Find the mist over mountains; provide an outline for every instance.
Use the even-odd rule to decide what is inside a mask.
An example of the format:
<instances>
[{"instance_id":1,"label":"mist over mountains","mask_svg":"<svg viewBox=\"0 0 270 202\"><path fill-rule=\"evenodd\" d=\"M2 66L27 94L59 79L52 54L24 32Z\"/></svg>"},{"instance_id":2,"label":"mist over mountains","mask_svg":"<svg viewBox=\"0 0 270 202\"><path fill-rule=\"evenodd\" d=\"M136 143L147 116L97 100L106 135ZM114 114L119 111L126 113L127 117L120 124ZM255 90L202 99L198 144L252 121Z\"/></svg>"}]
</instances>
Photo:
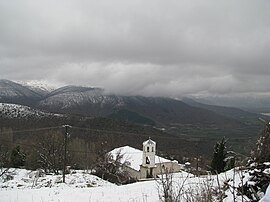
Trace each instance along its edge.
<instances>
[{"instance_id":1,"label":"mist over mountains","mask_svg":"<svg viewBox=\"0 0 270 202\"><path fill-rule=\"evenodd\" d=\"M105 93L104 89L99 88L76 86L66 86L56 89L47 89L43 86L39 87L35 85L24 85L8 80L0 80L0 118L2 125L14 128L35 127L44 127L64 124L68 123L72 125L81 125L85 127L93 127L99 130L104 130L131 131L139 134L145 133L152 137L156 137L156 134L162 134L169 137L177 137L181 139L181 144L193 144L192 141L203 141L202 145L212 144L214 142L225 136L238 151L246 150L249 151L250 142L254 142L261 127L257 118L262 117L267 120L269 117L254 113L248 112L244 110L232 107L218 106L200 103L193 99L185 98L181 100L163 97L123 96ZM124 140L131 144L132 137L128 137ZM162 143L164 148L169 145ZM206 147L201 148L206 152Z\"/></svg>"},{"instance_id":2,"label":"mist over mountains","mask_svg":"<svg viewBox=\"0 0 270 202\"><path fill-rule=\"evenodd\" d=\"M258 113L265 113L270 112L270 95L266 94L260 94L256 95L252 94L239 95L235 94L236 95L225 95L213 96L213 95L198 97L191 97L198 102L210 105L214 105L232 107L240 108L244 110L253 112Z\"/></svg>"},{"instance_id":3,"label":"mist over mountains","mask_svg":"<svg viewBox=\"0 0 270 202\"><path fill-rule=\"evenodd\" d=\"M114 148L128 145L141 150L141 143L150 137L157 142L161 156L179 160L188 157L199 160L199 155L205 156L201 162L211 157L215 143L226 137L228 149L248 156L263 126L259 118L270 121L270 59L269 55L270 49L270 1L226 1L222 2L204 1L141 1L125 1L121 0L111 1L75 1L71 0L46 2L30 0L26 2L16 1L1 1L0 12L1 27L0 38L0 64L1 68L0 83L0 140L10 141L9 149L20 145L30 151L25 145L39 143L41 138L49 140L56 136L62 143L67 132L63 126L70 125L70 147L77 152L76 157L84 164L89 152L97 156ZM90 155L93 162L97 162L94 156Z\"/></svg>"},{"instance_id":4,"label":"mist over mountains","mask_svg":"<svg viewBox=\"0 0 270 202\"><path fill-rule=\"evenodd\" d=\"M0 80L0 102L24 105L42 110L48 112L79 115L91 117L108 117L123 121L129 121L134 123L154 125L161 127L169 127L180 124L191 124L204 125L223 128L230 127L241 127L248 125L256 119L259 115L234 108L209 105L203 104L187 98L180 100L162 97L125 96L120 96L106 93L103 89L99 88L75 86L66 86L53 90L44 88L44 86L40 87L33 85L22 85L12 81L6 80Z\"/></svg>"}]
</instances>

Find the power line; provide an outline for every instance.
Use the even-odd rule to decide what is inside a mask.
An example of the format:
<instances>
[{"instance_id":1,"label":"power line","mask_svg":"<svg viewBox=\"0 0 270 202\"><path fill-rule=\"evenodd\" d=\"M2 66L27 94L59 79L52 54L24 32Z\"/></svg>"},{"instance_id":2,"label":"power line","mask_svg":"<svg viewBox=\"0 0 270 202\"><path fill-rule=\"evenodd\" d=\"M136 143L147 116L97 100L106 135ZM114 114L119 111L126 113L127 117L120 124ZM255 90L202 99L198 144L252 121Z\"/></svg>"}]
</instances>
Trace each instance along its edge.
<instances>
[{"instance_id":1,"label":"power line","mask_svg":"<svg viewBox=\"0 0 270 202\"><path fill-rule=\"evenodd\" d=\"M94 132L105 133L110 133L124 135L130 135L142 137L149 137L149 135L140 134L128 132L115 131L111 130L92 129L88 128L78 127L74 127L74 126L71 128L76 129L85 130ZM13 130L6 132L0 132L0 134L8 134L15 133L32 132L40 131L44 130L57 129L63 128L63 126L57 126L53 127L48 127L32 129L14 130ZM164 138L169 139L167 138L174 139L183 139L181 138L175 137L171 137L155 136L158 138Z\"/></svg>"},{"instance_id":2,"label":"power line","mask_svg":"<svg viewBox=\"0 0 270 202\"><path fill-rule=\"evenodd\" d=\"M12 131L14 130L12 130L8 132L0 132L0 134L5 134L16 133L31 132L46 130L53 129L59 129L63 127L61 126L57 126L55 127L47 127L41 128L31 129L17 130Z\"/></svg>"},{"instance_id":3,"label":"power line","mask_svg":"<svg viewBox=\"0 0 270 202\"><path fill-rule=\"evenodd\" d=\"M97 152L91 151L74 150L73 150L69 149L68 148L67 153L71 152L78 153L82 153L87 154L85 153L92 154L97 154ZM31 148L35 147L39 147L41 145L32 144L20 143L16 143L16 145L31 147ZM141 151L138 151L134 152L125 152L122 154L135 154L143 152ZM1 142L12 143L14 142L6 140L1 140ZM173 155L174 154L179 154L177 153L169 153Z\"/></svg>"},{"instance_id":4,"label":"power line","mask_svg":"<svg viewBox=\"0 0 270 202\"><path fill-rule=\"evenodd\" d=\"M149 138L149 133L148 135L146 134L140 134L128 132L115 131L109 130L92 129L88 128L79 127L75 127L73 126L74 129L77 129L90 131L104 133L110 133L122 135L128 135L140 137L145 137ZM163 136L157 135L159 136L155 136L155 138L171 139L175 139L182 140L184 139L180 137L173 137ZM169 135L171 134L166 134Z\"/></svg>"},{"instance_id":5,"label":"power line","mask_svg":"<svg viewBox=\"0 0 270 202\"><path fill-rule=\"evenodd\" d=\"M76 150L69 149L67 150L67 154L69 153L73 153L90 154L96 154L99 152L92 151L88 151ZM30 144L20 143L16 143L16 145L18 145L30 147L32 148L33 147L38 147L41 145ZM142 151L141 149L140 151L134 152L123 152L122 154L126 155L130 154L134 154L141 153ZM169 155L179 155L182 153L180 152L170 152L165 154L168 156ZM236 153L236 154L241 156L246 157L246 155L240 153ZM164 153L162 154L157 154L160 152L162 152L164 151L159 150L159 152L158 151L157 151L156 155L164 155ZM8 142L13 143L12 141L2 140L0 141L3 142Z\"/></svg>"},{"instance_id":6,"label":"power line","mask_svg":"<svg viewBox=\"0 0 270 202\"><path fill-rule=\"evenodd\" d=\"M93 129L89 128L72 126L72 129L85 130L85 131L98 132L99 134L96 135L102 135L101 133L114 134L121 135L125 135L139 137L145 137L149 138L149 134L141 134L129 132L125 132L109 130ZM62 124L61 126L49 127L39 128L31 129L17 130L5 132L0 132L0 134L5 134L18 133L29 132L33 132L47 130L55 129L59 129L63 128ZM172 140L185 140L185 138L181 137L171 136L167 136L155 135L155 138L159 139ZM199 141L200 141L205 137L198 137ZM172 135L170 134L165 134L168 135ZM104 135L106 134L102 134ZM72 131L71 132L72 134Z\"/></svg>"},{"instance_id":7,"label":"power line","mask_svg":"<svg viewBox=\"0 0 270 202\"><path fill-rule=\"evenodd\" d=\"M63 157L64 155L63 164L63 183L65 183L65 175L66 171L67 151L67 146L68 132L68 128L72 128L72 127L68 125L63 125L65 126L61 126L65 128L64 143L64 153Z\"/></svg>"}]
</instances>

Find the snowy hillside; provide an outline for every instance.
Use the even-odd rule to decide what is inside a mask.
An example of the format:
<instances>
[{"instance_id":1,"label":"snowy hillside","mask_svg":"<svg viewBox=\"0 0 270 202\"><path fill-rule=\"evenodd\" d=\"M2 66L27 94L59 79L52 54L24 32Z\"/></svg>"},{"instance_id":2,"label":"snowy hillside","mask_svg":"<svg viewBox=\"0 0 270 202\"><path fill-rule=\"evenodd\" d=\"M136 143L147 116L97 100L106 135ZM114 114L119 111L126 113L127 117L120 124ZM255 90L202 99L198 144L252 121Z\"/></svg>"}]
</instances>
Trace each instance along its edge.
<instances>
[{"instance_id":1,"label":"snowy hillside","mask_svg":"<svg viewBox=\"0 0 270 202\"><path fill-rule=\"evenodd\" d=\"M109 104L113 106L121 105L122 101L121 97L119 97L111 95L104 95L103 90L98 88L85 87L73 86L66 86L53 91L44 98L39 104L39 106L44 107L48 107L49 108L53 106L55 108L63 109L75 107L81 105L81 106L85 104L97 104L101 107L104 105Z\"/></svg>"},{"instance_id":2,"label":"snowy hillside","mask_svg":"<svg viewBox=\"0 0 270 202\"><path fill-rule=\"evenodd\" d=\"M12 201L29 202L27 201L44 202L54 201L63 202L73 202L78 201L82 202L97 201L99 202L114 201L155 202L160 201L160 197L162 197L162 180L153 180L135 183L127 185L117 186L85 172L83 171L76 171L66 175L66 184L61 183L61 175L38 175L38 171L32 171L21 169L10 169L11 172L4 175L0 178L0 202ZM176 173L172 175L174 191L180 191L180 196L181 201L186 201L192 197L205 197L199 193L207 193L210 191L217 194L211 201L220 201L217 195L224 194L222 201L227 202L232 202L235 196L235 201L249 201L246 197L242 198L233 191L232 187L245 182L249 179L249 174L247 171L243 171L236 169L221 174L217 176L205 176L197 177L185 172ZM223 193L219 193L219 191L225 190L223 185L227 185L227 190Z\"/></svg>"},{"instance_id":3,"label":"snowy hillside","mask_svg":"<svg viewBox=\"0 0 270 202\"><path fill-rule=\"evenodd\" d=\"M17 82L26 87L27 87L35 92L39 93L41 95L46 95L56 89L57 87L45 81L33 80L28 80L30 81Z\"/></svg>"},{"instance_id":4,"label":"snowy hillside","mask_svg":"<svg viewBox=\"0 0 270 202\"><path fill-rule=\"evenodd\" d=\"M29 107L21 105L13 104L0 103L0 117L3 118L13 119L14 118L38 118L54 116L61 116L55 114L43 112L39 110L33 109Z\"/></svg>"},{"instance_id":5,"label":"snowy hillside","mask_svg":"<svg viewBox=\"0 0 270 202\"><path fill-rule=\"evenodd\" d=\"M39 95L33 91L19 84L8 80L2 80L4 79L0 80L0 98L7 97L27 97L36 98L40 98L40 95Z\"/></svg>"},{"instance_id":6,"label":"snowy hillside","mask_svg":"<svg viewBox=\"0 0 270 202\"><path fill-rule=\"evenodd\" d=\"M62 180L62 175L46 175L39 170L33 171L22 169L17 169L11 168L0 180L0 188L13 189L17 189L15 188L22 189L33 188L38 189L46 187L60 187ZM66 186L74 188L84 188L95 187L104 186L102 187L109 186L117 186L96 176L88 174L89 173L79 170L78 170L66 176Z\"/></svg>"},{"instance_id":7,"label":"snowy hillside","mask_svg":"<svg viewBox=\"0 0 270 202\"><path fill-rule=\"evenodd\" d=\"M0 78L0 102L5 103L20 104L30 106L34 105L42 99L42 96L38 93L20 84L7 80L1 80Z\"/></svg>"}]
</instances>

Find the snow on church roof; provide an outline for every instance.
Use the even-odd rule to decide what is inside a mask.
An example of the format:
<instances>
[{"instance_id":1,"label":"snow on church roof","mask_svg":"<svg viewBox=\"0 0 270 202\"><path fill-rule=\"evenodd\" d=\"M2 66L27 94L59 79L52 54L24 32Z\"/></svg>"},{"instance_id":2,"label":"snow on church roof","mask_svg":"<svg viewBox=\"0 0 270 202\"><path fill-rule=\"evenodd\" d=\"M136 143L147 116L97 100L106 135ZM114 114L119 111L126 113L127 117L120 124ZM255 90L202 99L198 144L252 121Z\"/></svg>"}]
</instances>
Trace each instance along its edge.
<instances>
[{"instance_id":1,"label":"snow on church roof","mask_svg":"<svg viewBox=\"0 0 270 202\"><path fill-rule=\"evenodd\" d=\"M114 159L115 159L117 154L120 152L120 154L123 154L123 158L121 159L121 163L123 163L126 161L128 161L130 163L129 167L135 170L139 171L140 169L140 165L142 164L143 152L144 151L139 150L129 146L122 146L124 147L116 148L109 153L112 154L113 158ZM155 163L158 164L158 163L173 162L169 160L156 155L155 158Z\"/></svg>"},{"instance_id":2,"label":"snow on church roof","mask_svg":"<svg viewBox=\"0 0 270 202\"><path fill-rule=\"evenodd\" d=\"M143 145L150 144L148 145L152 145L157 144L152 140L151 140L149 136L149 139L143 142Z\"/></svg>"}]
</instances>

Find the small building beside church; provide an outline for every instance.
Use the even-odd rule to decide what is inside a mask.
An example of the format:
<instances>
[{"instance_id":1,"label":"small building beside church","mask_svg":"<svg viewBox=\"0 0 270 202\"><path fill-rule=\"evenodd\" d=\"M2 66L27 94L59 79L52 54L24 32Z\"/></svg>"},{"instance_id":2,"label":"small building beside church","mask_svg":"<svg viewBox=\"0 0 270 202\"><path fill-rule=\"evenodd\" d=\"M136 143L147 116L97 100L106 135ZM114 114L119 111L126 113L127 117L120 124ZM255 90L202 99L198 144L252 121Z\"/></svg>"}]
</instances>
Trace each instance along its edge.
<instances>
[{"instance_id":1,"label":"small building beside church","mask_svg":"<svg viewBox=\"0 0 270 202\"><path fill-rule=\"evenodd\" d=\"M110 153L114 160L118 153L122 154L123 158L121 159L121 163L127 162L125 168L129 172L130 176L138 180L150 178L154 178L163 173L170 172L168 173L178 172L182 169L182 165L181 165L176 161L172 161L156 155L156 142L155 142L149 138L149 139L143 142L142 147L142 151L129 146L125 146L112 150Z\"/></svg>"}]
</instances>

